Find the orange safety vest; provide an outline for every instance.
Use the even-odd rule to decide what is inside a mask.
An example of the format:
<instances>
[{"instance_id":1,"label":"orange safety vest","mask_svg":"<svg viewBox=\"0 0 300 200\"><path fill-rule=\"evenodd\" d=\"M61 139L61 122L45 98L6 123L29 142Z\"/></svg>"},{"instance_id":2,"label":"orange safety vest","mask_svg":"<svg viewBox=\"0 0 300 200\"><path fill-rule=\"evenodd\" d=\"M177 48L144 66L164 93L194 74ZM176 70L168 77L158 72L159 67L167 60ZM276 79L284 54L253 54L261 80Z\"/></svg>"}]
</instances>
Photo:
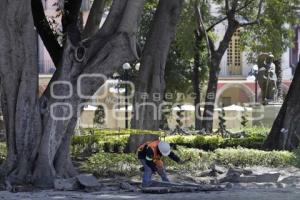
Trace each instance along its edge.
<instances>
[{"instance_id":1,"label":"orange safety vest","mask_svg":"<svg viewBox=\"0 0 300 200\"><path fill-rule=\"evenodd\" d=\"M163 163L161 159L162 157L163 156L159 153L158 144L161 142L158 140L154 141L147 142L139 147L138 150L138 151L142 151L145 147L147 144L147 148L151 148L151 150L152 150L154 154L152 159L155 164L157 168L161 168L163 167Z\"/></svg>"}]
</instances>

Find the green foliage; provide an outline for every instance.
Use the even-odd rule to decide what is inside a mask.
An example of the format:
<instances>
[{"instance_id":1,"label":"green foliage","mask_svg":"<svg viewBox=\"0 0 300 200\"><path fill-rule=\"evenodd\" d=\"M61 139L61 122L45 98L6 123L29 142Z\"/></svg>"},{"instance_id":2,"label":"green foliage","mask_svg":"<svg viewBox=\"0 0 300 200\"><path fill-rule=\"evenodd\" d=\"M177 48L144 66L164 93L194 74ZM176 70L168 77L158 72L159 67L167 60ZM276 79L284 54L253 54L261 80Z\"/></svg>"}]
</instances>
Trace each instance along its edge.
<instances>
[{"instance_id":1,"label":"green foliage","mask_svg":"<svg viewBox=\"0 0 300 200\"><path fill-rule=\"evenodd\" d=\"M215 150L216 162L223 165L232 165L242 167L259 165L260 166L268 166L275 167L291 165L294 162L295 156L293 153L286 151L269 151L271 152L252 149L240 148L234 149L236 148L230 148L226 149L219 149Z\"/></svg>"},{"instance_id":2,"label":"green foliage","mask_svg":"<svg viewBox=\"0 0 300 200\"><path fill-rule=\"evenodd\" d=\"M198 171L208 169L210 165L214 162L214 153L212 152L206 152L202 150L189 148L179 147L174 152L183 160L190 158L191 158L191 161L183 164L179 164L168 158L164 158L164 162L167 167L168 170L171 170L183 172L189 172L189 173Z\"/></svg>"},{"instance_id":3,"label":"green foliage","mask_svg":"<svg viewBox=\"0 0 300 200\"><path fill-rule=\"evenodd\" d=\"M242 119L241 124L244 130L247 126L249 121L247 118L248 117L246 111L245 111L243 112L242 113L242 118L241 116Z\"/></svg>"},{"instance_id":4,"label":"green foliage","mask_svg":"<svg viewBox=\"0 0 300 200\"><path fill-rule=\"evenodd\" d=\"M201 149L207 151L213 151L219 148L236 147L252 148L257 149L261 149L264 142L269 131L270 130L266 128L256 127L252 128L245 129L246 136L242 138L224 138L219 135L194 135L184 136L180 135L163 137L165 133L160 132L137 130L122 130L118 131L95 129L83 129L83 136L74 136L72 143L72 154L75 156L83 155L86 156L90 155L94 153L103 152L110 152L119 153L123 152L125 148L130 134L156 134L163 138L167 141L171 143L175 144L175 146L184 146L184 147Z\"/></svg>"},{"instance_id":5,"label":"green foliage","mask_svg":"<svg viewBox=\"0 0 300 200\"><path fill-rule=\"evenodd\" d=\"M88 156L94 153L103 152L108 152L119 153L123 152L126 146L128 138L129 138L130 134L156 134L162 136L164 132L156 131L139 130L125 129L119 131L100 129L93 129L89 128L81 130L81 136L74 136L72 140L72 152L73 156Z\"/></svg>"},{"instance_id":6,"label":"green foliage","mask_svg":"<svg viewBox=\"0 0 300 200\"><path fill-rule=\"evenodd\" d=\"M0 142L0 164L5 160L7 152L6 145L5 143Z\"/></svg>"},{"instance_id":7,"label":"green foliage","mask_svg":"<svg viewBox=\"0 0 300 200\"><path fill-rule=\"evenodd\" d=\"M259 127L255 126L253 127L245 128L244 130L246 134L246 136L251 137L262 137L266 138L268 135L270 131L270 128L263 127Z\"/></svg>"},{"instance_id":8,"label":"green foliage","mask_svg":"<svg viewBox=\"0 0 300 200\"><path fill-rule=\"evenodd\" d=\"M296 150L294 150L295 159L294 162L295 160L294 165L299 168L300 168L300 144Z\"/></svg>"},{"instance_id":9,"label":"green foliage","mask_svg":"<svg viewBox=\"0 0 300 200\"><path fill-rule=\"evenodd\" d=\"M300 4L300 0L265 0L264 6L263 13L261 17L260 23L250 27L246 27L242 34L242 39L241 39L243 47L250 52L249 57L249 61L255 62L257 53L264 52L272 52L276 59L280 59L285 50L292 45L294 34L293 28L295 24L299 23L299 19L296 11L295 6Z\"/></svg>"},{"instance_id":10,"label":"green foliage","mask_svg":"<svg viewBox=\"0 0 300 200\"><path fill-rule=\"evenodd\" d=\"M165 138L168 142L187 147L201 149L207 151L213 151L218 148L239 147L252 148L257 149L261 149L264 142L269 131L269 129L265 128L256 127L252 128L245 129L246 136L242 138L224 138L219 135L207 135L185 136L169 136Z\"/></svg>"},{"instance_id":11,"label":"green foliage","mask_svg":"<svg viewBox=\"0 0 300 200\"><path fill-rule=\"evenodd\" d=\"M189 94L193 92L191 82L192 74L192 68L194 64L194 57L195 37L194 37L196 26L194 11L194 1L185 1L181 15L177 27L176 35L174 40L171 44L165 71L166 87L166 92L174 94L178 93ZM150 30L153 17L155 13L158 2L157 0L146 0L144 11L142 15L139 31L139 42L143 48ZM202 82L206 81L208 68L207 65L207 51L205 46L205 42L203 41L200 52L201 58L200 80ZM208 10L208 4L203 4L203 12L205 16L207 16ZM172 99L168 99L168 101L176 101L176 95L173 95Z\"/></svg>"},{"instance_id":12,"label":"green foliage","mask_svg":"<svg viewBox=\"0 0 300 200\"><path fill-rule=\"evenodd\" d=\"M258 150L242 148L238 148L218 149L213 152L207 152L197 149L180 147L174 152L183 160L189 158L192 160L183 164L178 164L170 159L168 158L163 158L165 164L168 170L176 171L181 173L184 172L195 173L207 169L214 163L226 166L235 166L239 167L254 166L279 167L284 166L290 166L294 164L295 156L293 153L285 151L270 151L270 152ZM139 173L138 169L141 166L135 154L125 154L103 153L97 153L90 157L81 167L81 169L87 172L92 173L98 176L105 177L109 176L109 177L118 175L125 176L137 175Z\"/></svg>"},{"instance_id":13,"label":"green foliage","mask_svg":"<svg viewBox=\"0 0 300 200\"><path fill-rule=\"evenodd\" d=\"M200 149L212 151L220 147L220 145L227 139L224 139L220 136L216 136L217 135L213 136L197 136L194 141L194 147Z\"/></svg>"},{"instance_id":14,"label":"green foliage","mask_svg":"<svg viewBox=\"0 0 300 200\"><path fill-rule=\"evenodd\" d=\"M137 174L138 170L138 161L135 156L134 154L123 154L101 153L97 153L90 157L81 167L82 170L85 171L91 172L97 176L106 177L110 177L119 175L122 176L128 176L132 175Z\"/></svg>"},{"instance_id":15,"label":"green foliage","mask_svg":"<svg viewBox=\"0 0 300 200\"><path fill-rule=\"evenodd\" d=\"M96 126L97 127L101 128L105 123L105 111L103 106L101 105L100 105L95 112L94 123Z\"/></svg>"},{"instance_id":16,"label":"green foliage","mask_svg":"<svg viewBox=\"0 0 300 200\"><path fill-rule=\"evenodd\" d=\"M141 46L143 48L146 42L146 39L149 33L151 25L151 22L155 13L158 2L157 0L146 0L140 24L138 32L138 39Z\"/></svg>"},{"instance_id":17,"label":"green foliage","mask_svg":"<svg viewBox=\"0 0 300 200\"><path fill-rule=\"evenodd\" d=\"M84 129L80 129L80 134L84 136L91 135L99 136L103 137L108 136L124 136L132 134L156 134L161 135L164 133L161 131L151 131L147 130L129 129L124 129L116 130L104 129L86 128Z\"/></svg>"}]
</instances>

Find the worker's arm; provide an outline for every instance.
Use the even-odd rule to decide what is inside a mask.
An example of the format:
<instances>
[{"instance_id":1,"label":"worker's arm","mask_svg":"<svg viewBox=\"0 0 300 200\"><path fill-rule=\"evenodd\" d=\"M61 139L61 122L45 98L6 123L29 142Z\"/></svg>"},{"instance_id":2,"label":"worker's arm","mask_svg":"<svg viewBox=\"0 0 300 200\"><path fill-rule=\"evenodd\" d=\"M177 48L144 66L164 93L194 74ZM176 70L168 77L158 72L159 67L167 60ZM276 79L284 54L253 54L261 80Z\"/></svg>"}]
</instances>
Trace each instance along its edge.
<instances>
[{"instance_id":1,"label":"worker's arm","mask_svg":"<svg viewBox=\"0 0 300 200\"><path fill-rule=\"evenodd\" d=\"M157 169L155 163L153 162L153 158L154 154L151 148L147 148L146 154L146 158L145 158L147 166L149 166L153 172L157 171Z\"/></svg>"},{"instance_id":2,"label":"worker's arm","mask_svg":"<svg viewBox=\"0 0 300 200\"><path fill-rule=\"evenodd\" d=\"M181 161L181 160L172 150L169 156L169 158L173 160L178 163L182 162Z\"/></svg>"}]
</instances>

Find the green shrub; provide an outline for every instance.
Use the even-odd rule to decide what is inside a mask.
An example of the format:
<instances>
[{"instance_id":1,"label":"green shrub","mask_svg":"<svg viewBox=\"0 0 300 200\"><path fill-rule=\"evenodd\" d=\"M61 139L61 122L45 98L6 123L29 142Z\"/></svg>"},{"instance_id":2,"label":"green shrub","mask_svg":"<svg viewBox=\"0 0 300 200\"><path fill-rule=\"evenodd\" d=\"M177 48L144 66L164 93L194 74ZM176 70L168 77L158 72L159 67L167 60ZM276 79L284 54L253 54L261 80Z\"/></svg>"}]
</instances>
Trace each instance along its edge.
<instances>
[{"instance_id":1,"label":"green shrub","mask_svg":"<svg viewBox=\"0 0 300 200\"><path fill-rule=\"evenodd\" d=\"M297 149L294 150L295 160L294 161L294 165L299 168L300 168L300 144Z\"/></svg>"},{"instance_id":2,"label":"green shrub","mask_svg":"<svg viewBox=\"0 0 300 200\"><path fill-rule=\"evenodd\" d=\"M1 142L0 145L0 164L5 160L7 152L6 145L6 144Z\"/></svg>"},{"instance_id":3,"label":"green shrub","mask_svg":"<svg viewBox=\"0 0 300 200\"><path fill-rule=\"evenodd\" d=\"M227 138L221 141L219 148L237 147L241 147L253 149L262 149L265 138L263 137L255 136L250 136L252 137L240 138Z\"/></svg>"},{"instance_id":4,"label":"green shrub","mask_svg":"<svg viewBox=\"0 0 300 200\"><path fill-rule=\"evenodd\" d=\"M267 137L268 133L269 135L270 129L271 128L261 127L254 126L254 127L244 129L245 132L247 137L263 137L263 138Z\"/></svg>"},{"instance_id":5,"label":"green shrub","mask_svg":"<svg viewBox=\"0 0 300 200\"><path fill-rule=\"evenodd\" d=\"M118 130L104 129L90 128L86 128L84 129L80 129L80 131L79 131L81 135L93 135L110 136L118 136L134 134L156 134L161 136L164 135L164 132L160 131L138 130L140 129L122 129Z\"/></svg>"},{"instance_id":6,"label":"green shrub","mask_svg":"<svg viewBox=\"0 0 300 200\"><path fill-rule=\"evenodd\" d=\"M273 167L285 166L292 165L295 159L295 155L293 153L286 151L263 151L254 149L238 148L228 148L226 149L219 149L215 150L215 161L220 164L225 165L231 165L243 167L248 166L256 166L254 165Z\"/></svg>"},{"instance_id":7,"label":"green shrub","mask_svg":"<svg viewBox=\"0 0 300 200\"><path fill-rule=\"evenodd\" d=\"M185 160L191 158L191 160L182 165L175 162L168 158L163 158L165 164L168 170L176 171L181 173L185 172L194 173L207 169L214 163L226 166L235 166L239 167L254 166L279 167L290 166L295 164L295 154L287 151L270 151L270 152L252 149L240 148L217 149L213 152L209 152L197 149L193 149L179 146L175 152L182 160ZM135 154L126 154L104 153L97 153L90 157L81 167L84 171L103 177L112 176L116 175L125 176L137 175L139 173L138 169L141 166Z\"/></svg>"},{"instance_id":8,"label":"green shrub","mask_svg":"<svg viewBox=\"0 0 300 200\"><path fill-rule=\"evenodd\" d=\"M124 151L126 144L130 134L156 134L162 136L163 132L156 131L138 130L128 129L114 130L96 129L88 128L86 129L81 129L80 131L82 135L78 136L74 136L72 140L72 152L73 156L89 156L94 153L103 152L109 152L120 153Z\"/></svg>"},{"instance_id":9,"label":"green shrub","mask_svg":"<svg viewBox=\"0 0 300 200\"><path fill-rule=\"evenodd\" d=\"M177 150L173 151L181 158L181 160L191 159L191 161L189 161L184 164L179 164L168 158L164 158L165 165L166 165L168 170L171 170L183 172L189 172L191 173L207 169L214 161L214 153L212 152L206 152L202 150L189 148L185 148L180 146Z\"/></svg>"},{"instance_id":10,"label":"green shrub","mask_svg":"<svg viewBox=\"0 0 300 200\"><path fill-rule=\"evenodd\" d=\"M126 143L130 134L157 134L161 136L164 136L163 132L156 131L132 130L128 130L124 129L117 131L113 130L93 129L83 129L81 132L85 135L79 136L74 136L72 144L72 149L73 155L78 155L82 154L87 156L93 153L102 152L122 152L126 145ZM254 127L245 129L246 136L243 138L223 138L219 135L193 135L183 136L181 135L164 137L166 141L167 141L176 145L184 146L190 148L196 148L201 149L207 151L213 151L219 148L238 147L250 148L257 149L261 149L265 139L270 129L258 127Z\"/></svg>"},{"instance_id":11,"label":"green shrub","mask_svg":"<svg viewBox=\"0 0 300 200\"><path fill-rule=\"evenodd\" d=\"M124 150L129 136L124 135L120 136L112 136L92 135L86 135L84 136L74 136L72 142L72 152L73 156L89 156L93 154L94 153L103 152L107 152L122 153Z\"/></svg>"},{"instance_id":12,"label":"green shrub","mask_svg":"<svg viewBox=\"0 0 300 200\"><path fill-rule=\"evenodd\" d=\"M178 145L193 148L191 147L195 147L193 145L193 141L196 136L185 136L180 135L176 136L168 136L164 139L168 142Z\"/></svg>"},{"instance_id":13,"label":"green shrub","mask_svg":"<svg viewBox=\"0 0 300 200\"><path fill-rule=\"evenodd\" d=\"M118 176L116 175L123 176L127 176L136 175L138 172L139 164L134 154L125 154L105 153L99 153L92 155L81 167L82 170L85 171L95 174L96 176L107 177Z\"/></svg>"}]
</instances>

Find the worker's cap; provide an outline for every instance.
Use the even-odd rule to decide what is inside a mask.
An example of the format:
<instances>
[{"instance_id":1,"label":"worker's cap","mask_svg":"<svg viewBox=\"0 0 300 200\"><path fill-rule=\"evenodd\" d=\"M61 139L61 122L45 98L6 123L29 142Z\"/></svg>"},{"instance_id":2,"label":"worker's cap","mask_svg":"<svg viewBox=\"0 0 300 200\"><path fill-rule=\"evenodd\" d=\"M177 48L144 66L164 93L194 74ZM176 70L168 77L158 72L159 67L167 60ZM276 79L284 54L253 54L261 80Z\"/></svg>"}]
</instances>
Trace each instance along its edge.
<instances>
[{"instance_id":1,"label":"worker's cap","mask_svg":"<svg viewBox=\"0 0 300 200\"><path fill-rule=\"evenodd\" d=\"M169 156L171 152L170 144L166 142L161 141L158 145L158 148L162 155L165 156Z\"/></svg>"}]
</instances>

